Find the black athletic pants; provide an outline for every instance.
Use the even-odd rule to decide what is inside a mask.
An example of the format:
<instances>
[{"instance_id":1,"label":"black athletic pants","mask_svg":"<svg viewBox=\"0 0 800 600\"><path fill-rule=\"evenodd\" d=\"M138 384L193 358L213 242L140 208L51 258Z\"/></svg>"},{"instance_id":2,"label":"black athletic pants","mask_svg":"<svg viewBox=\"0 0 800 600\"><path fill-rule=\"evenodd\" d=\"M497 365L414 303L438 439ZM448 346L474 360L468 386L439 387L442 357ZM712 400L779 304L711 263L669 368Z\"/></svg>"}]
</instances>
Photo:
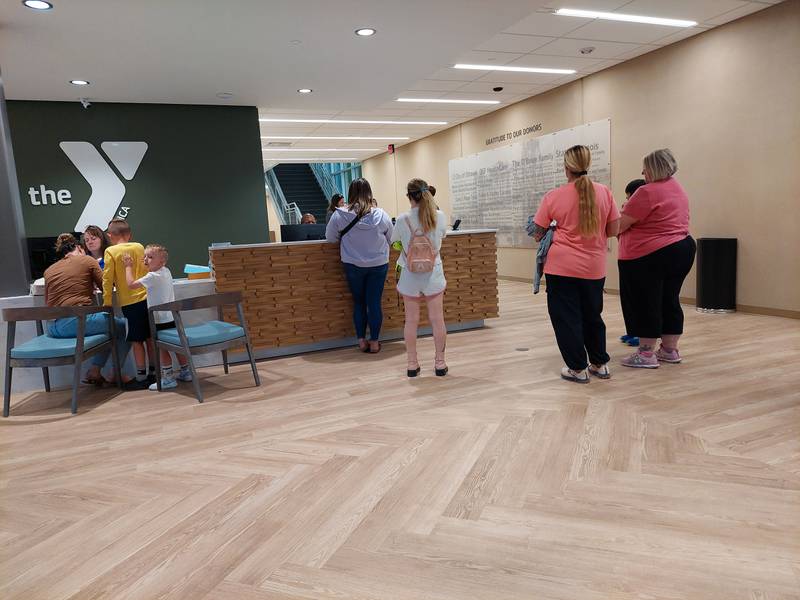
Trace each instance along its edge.
<instances>
[{"instance_id":1,"label":"black athletic pants","mask_svg":"<svg viewBox=\"0 0 800 600\"><path fill-rule=\"evenodd\" d=\"M588 367L587 357L592 364L599 365L607 363L610 359L606 351L606 328L601 316L603 308L603 289L605 278L593 280L546 274L546 287L549 316L554 330L558 346L565 363L570 369L578 371Z\"/></svg>"},{"instance_id":2,"label":"black athletic pants","mask_svg":"<svg viewBox=\"0 0 800 600\"><path fill-rule=\"evenodd\" d=\"M679 335L683 333L684 317L679 298L682 285L693 264L697 245L690 235L683 240L669 245L649 254L636 259L618 260L621 302L627 333L642 338L658 338L664 335Z\"/></svg>"}]
</instances>

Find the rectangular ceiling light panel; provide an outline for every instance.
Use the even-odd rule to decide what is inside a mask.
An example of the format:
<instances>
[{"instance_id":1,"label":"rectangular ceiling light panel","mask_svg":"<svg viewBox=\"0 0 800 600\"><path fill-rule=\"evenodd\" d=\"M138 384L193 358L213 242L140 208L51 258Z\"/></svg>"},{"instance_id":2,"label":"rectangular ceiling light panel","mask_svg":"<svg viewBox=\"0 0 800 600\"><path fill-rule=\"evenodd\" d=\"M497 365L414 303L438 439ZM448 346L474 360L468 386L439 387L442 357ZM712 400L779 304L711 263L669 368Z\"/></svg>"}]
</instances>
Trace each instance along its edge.
<instances>
[{"instance_id":1,"label":"rectangular ceiling light panel","mask_svg":"<svg viewBox=\"0 0 800 600\"><path fill-rule=\"evenodd\" d=\"M398 125L448 125L447 121L398 121L376 120L345 120L323 119L286 119L260 118L259 122L292 123L314 123L347 124L375 124Z\"/></svg>"},{"instance_id":2,"label":"rectangular ceiling light panel","mask_svg":"<svg viewBox=\"0 0 800 600\"><path fill-rule=\"evenodd\" d=\"M489 65L465 64L457 64L452 68L459 69L467 69L493 71L522 72L553 74L575 74L577 70L571 69L562 69L538 67L527 67L511 66Z\"/></svg>"},{"instance_id":3,"label":"rectangular ceiling light panel","mask_svg":"<svg viewBox=\"0 0 800 600\"><path fill-rule=\"evenodd\" d=\"M617 21L686 28L697 25L696 21L644 16L576 9L562 8L555 11L555 15Z\"/></svg>"},{"instance_id":4,"label":"rectangular ceiling light panel","mask_svg":"<svg viewBox=\"0 0 800 600\"><path fill-rule=\"evenodd\" d=\"M500 104L500 101L496 100L480 100L458 99L434 99L412 98L399 98L395 101L401 102L422 103L436 103L469 104Z\"/></svg>"}]
</instances>

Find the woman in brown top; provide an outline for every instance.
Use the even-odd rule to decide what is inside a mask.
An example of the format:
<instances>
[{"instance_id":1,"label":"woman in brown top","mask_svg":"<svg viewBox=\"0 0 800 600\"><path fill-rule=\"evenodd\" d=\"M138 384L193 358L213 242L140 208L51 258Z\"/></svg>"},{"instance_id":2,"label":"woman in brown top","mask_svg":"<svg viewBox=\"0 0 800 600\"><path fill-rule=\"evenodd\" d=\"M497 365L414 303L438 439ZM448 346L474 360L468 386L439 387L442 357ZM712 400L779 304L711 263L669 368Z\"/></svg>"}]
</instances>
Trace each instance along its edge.
<instances>
[{"instance_id":1,"label":"woman in brown top","mask_svg":"<svg viewBox=\"0 0 800 600\"><path fill-rule=\"evenodd\" d=\"M56 253L61 259L49 267L44 273L45 285L45 303L49 306L90 306L95 304L94 295L96 289L102 287L102 272L96 259L85 255L83 248L72 234L64 233L58 236L55 247ZM48 324L48 335L57 338L73 338L77 337L78 319L74 317L57 319ZM108 334L107 313L89 314L86 318L85 336ZM85 383L102 384L104 380L100 372L108 357L108 352L95 355L92 359L92 364L84 380ZM115 317L116 334L120 360L123 364L128 351L125 335L126 321Z\"/></svg>"}]
</instances>

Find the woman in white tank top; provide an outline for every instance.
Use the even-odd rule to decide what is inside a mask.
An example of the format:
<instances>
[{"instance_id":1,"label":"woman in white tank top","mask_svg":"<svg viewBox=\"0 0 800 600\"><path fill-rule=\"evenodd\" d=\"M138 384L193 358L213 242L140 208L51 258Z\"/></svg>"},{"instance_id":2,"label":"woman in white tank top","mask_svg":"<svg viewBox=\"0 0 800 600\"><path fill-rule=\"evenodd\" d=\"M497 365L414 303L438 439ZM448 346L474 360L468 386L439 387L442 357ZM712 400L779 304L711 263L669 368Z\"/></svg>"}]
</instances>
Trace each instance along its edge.
<instances>
[{"instance_id":1,"label":"woman in white tank top","mask_svg":"<svg viewBox=\"0 0 800 600\"><path fill-rule=\"evenodd\" d=\"M398 217L392 236L392 241L401 241L403 248L398 263L402 268L397 290L403 296L405 308L405 318L404 337L407 350L407 376L416 377L421 372L416 349L416 342L421 302L426 301L434 338L435 352L434 371L437 376L447 375L448 368L445 361L446 329L443 312L443 301L446 284L440 252L442 240L446 236L447 219L443 212L437 209L427 183L420 179L412 179L407 186L407 195L412 209ZM428 272L413 272L409 269L407 253L415 232L428 238L435 253L433 269Z\"/></svg>"}]
</instances>

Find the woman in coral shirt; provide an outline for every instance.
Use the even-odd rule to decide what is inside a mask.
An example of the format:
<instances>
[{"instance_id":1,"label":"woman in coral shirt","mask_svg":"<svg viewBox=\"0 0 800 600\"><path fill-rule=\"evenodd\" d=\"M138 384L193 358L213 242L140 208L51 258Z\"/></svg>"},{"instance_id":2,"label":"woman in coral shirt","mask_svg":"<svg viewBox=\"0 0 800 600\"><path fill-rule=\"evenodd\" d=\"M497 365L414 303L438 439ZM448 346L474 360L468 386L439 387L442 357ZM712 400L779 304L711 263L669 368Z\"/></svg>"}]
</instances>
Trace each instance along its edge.
<instances>
[{"instance_id":1,"label":"woman in coral shirt","mask_svg":"<svg viewBox=\"0 0 800 600\"><path fill-rule=\"evenodd\" d=\"M549 313L559 349L566 364L560 373L563 379L580 383L589 383L589 373L605 380L610 377L606 347L606 329L601 315L603 306L603 289L606 273L606 237L617 235L620 215L610 190L601 184L591 181L587 173L591 162L591 152L587 146L573 146L564 153L564 161L567 184L551 191L545 196L534 218L536 227L534 237L539 242L554 219L557 224L544 268Z\"/></svg>"},{"instance_id":2,"label":"woman in coral shirt","mask_svg":"<svg viewBox=\"0 0 800 600\"><path fill-rule=\"evenodd\" d=\"M678 341L683 331L684 318L679 299L681 287L693 264L696 250L695 240L689 235L689 202L686 193L673 176L677 169L676 159L669 149L659 149L645 156L643 172L646 183L633 194L624 207L620 223L619 254L620 293L627 333L641 338L638 351L622 361L623 366L638 368L657 368L660 362L679 363ZM660 337L662 346L656 351L654 346Z\"/></svg>"}]
</instances>

